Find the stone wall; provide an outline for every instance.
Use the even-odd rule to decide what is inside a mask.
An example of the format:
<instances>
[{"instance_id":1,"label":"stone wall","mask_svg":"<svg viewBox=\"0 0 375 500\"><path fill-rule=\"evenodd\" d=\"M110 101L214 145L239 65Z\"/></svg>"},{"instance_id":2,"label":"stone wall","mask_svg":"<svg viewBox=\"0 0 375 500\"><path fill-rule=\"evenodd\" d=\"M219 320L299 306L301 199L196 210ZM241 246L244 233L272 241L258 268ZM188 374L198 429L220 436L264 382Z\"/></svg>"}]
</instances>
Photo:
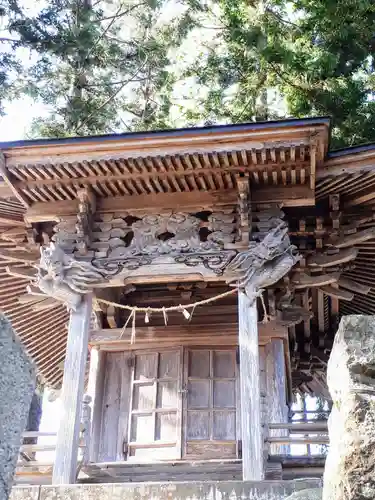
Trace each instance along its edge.
<instances>
[{"instance_id":1,"label":"stone wall","mask_svg":"<svg viewBox=\"0 0 375 500\"><path fill-rule=\"evenodd\" d=\"M7 500L10 492L22 437L22 433L25 429L30 405L35 385L35 372L34 367L14 332L10 323L2 313L0 313L0 500Z\"/></svg>"},{"instance_id":2,"label":"stone wall","mask_svg":"<svg viewBox=\"0 0 375 500\"><path fill-rule=\"evenodd\" d=\"M324 473L324 489L323 496L324 500L373 500L375 496L375 316L351 315L342 318L335 339L328 365L327 376L328 385L333 401L333 407L329 420L329 428L330 446Z\"/></svg>"},{"instance_id":3,"label":"stone wall","mask_svg":"<svg viewBox=\"0 0 375 500\"><path fill-rule=\"evenodd\" d=\"M203 500L286 500L288 496L295 492L314 487L318 490L321 483L319 479L308 479L310 480L246 482L239 481L217 482L182 482L178 483L98 484L55 486L18 486L13 489L10 500L150 500Z\"/></svg>"}]
</instances>

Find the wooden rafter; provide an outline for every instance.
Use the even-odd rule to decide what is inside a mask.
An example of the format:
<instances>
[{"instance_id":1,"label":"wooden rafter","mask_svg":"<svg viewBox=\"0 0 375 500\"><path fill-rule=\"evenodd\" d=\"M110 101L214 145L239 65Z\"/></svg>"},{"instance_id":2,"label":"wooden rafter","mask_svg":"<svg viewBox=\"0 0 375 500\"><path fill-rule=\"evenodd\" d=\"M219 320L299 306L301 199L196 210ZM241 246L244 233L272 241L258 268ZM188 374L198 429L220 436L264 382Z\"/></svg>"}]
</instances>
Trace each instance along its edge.
<instances>
[{"instance_id":1,"label":"wooden rafter","mask_svg":"<svg viewBox=\"0 0 375 500\"><path fill-rule=\"evenodd\" d=\"M8 172L6 167L6 163L4 154L0 151L0 173L3 179L13 194L20 202L25 208L29 208L30 204L26 198L19 189L15 186L15 182L11 177Z\"/></svg>"},{"instance_id":2,"label":"wooden rafter","mask_svg":"<svg viewBox=\"0 0 375 500\"><path fill-rule=\"evenodd\" d=\"M335 287L331 285L327 285L322 287L319 289L325 293L325 294L330 296L336 299L341 300L349 301L353 300L354 296L354 294L353 293L346 290L342 290L337 287Z\"/></svg>"}]
</instances>

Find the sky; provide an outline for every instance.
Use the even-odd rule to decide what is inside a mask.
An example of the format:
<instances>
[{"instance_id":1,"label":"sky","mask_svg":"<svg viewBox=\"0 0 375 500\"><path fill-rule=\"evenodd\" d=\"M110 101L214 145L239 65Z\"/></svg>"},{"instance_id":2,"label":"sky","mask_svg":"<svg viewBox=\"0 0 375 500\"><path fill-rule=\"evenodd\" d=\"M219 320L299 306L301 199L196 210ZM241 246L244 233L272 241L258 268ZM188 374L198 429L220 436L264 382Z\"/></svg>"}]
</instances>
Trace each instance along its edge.
<instances>
[{"instance_id":1,"label":"sky","mask_svg":"<svg viewBox=\"0 0 375 500\"><path fill-rule=\"evenodd\" d=\"M0 142L10 141L24 139L28 139L27 132L30 127L33 118L42 115L46 114L46 110L43 105L34 102L29 98L25 97L25 98L14 101L5 106L5 111L6 115L0 118Z\"/></svg>"}]
</instances>

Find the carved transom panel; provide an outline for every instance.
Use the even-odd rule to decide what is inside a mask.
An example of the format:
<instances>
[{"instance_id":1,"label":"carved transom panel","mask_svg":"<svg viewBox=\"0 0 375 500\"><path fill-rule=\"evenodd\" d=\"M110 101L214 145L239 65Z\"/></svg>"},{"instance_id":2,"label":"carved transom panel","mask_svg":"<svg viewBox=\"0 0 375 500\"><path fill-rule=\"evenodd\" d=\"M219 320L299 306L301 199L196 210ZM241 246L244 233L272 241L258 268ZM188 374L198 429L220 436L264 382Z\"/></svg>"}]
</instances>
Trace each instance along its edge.
<instances>
[{"instance_id":1,"label":"carved transom panel","mask_svg":"<svg viewBox=\"0 0 375 500\"><path fill-rule=\"evenodd\" d=\"M182 253L213 252L223 250L226 243L233 243L236 236L236 215L231 213L211 212L204 212L196 214L190 214L182 212L172 212L163 214L149 214L140 218L127 215L120 217L106 214L95 216L91 238L85 258L105 258L114 259L144 255L154 256L167 254L178 255ZM79 256L79 250L80 236L77 231L76 219L67 219L57 223L54 229L55 233L52 239L67 253L72 253Z\"/></svg>"}]
</instances>

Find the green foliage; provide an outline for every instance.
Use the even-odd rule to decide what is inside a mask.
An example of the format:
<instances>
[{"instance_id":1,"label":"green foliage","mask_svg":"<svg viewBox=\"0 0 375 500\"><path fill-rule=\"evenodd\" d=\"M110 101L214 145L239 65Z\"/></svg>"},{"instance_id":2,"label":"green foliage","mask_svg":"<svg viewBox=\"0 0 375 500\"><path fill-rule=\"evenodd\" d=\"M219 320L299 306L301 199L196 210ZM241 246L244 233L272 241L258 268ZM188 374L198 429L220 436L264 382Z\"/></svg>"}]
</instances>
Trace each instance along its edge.
<instances>
[{"instance_id":1,"label":"green foliage","mask_svg":"<svg viewBox=\"0 0 375 500\"><path fill-rule=\"evenodd\" d=\"M281 118L328 115L333 119L333 146L342 146L375 140L375 78L373 70L375 41L375 3L370 0L131 0L68 0L38 0L36 14L31 16L13 0L3 0L8 32L16 38L0 55L0 99L24 91L51 109L49 117L35 120L32 135L55 136L82 135L128 130L146 130L199 124L228 123ZM33 57L33 64L22 72L19 63L8 48L27 49ZM14 73L19 74L15 85Z\"/></svg>"},{"instance_id":2,"label":"green foliage","mask_svg":"<svg viewBox=\"0 0 375 500\"><path fill-rule=\"evenodd\" d=\"M35 119L31 131L33 136L56 137L116 132L125 129L134 130L170 127L168 117L174 80L170 57L171 51L178 46L195 23L188 8L177 17L169 16L168 23L162 20L170 2L163 0L120 0L108 1L100 0L92 3L88 0L50 0L31 18L20 8L9 24L9 32L17 34L23 47L27 47L37 59L19 84L21 90L49 107L51 111L48 117Z\"/></svg>"},{"instance_id":3,"label":"green foliage","mask_svg":"<svg viewBox=\"0 0 375 500\"><path fill-rule=\"evenodd\" d=\"M0 115L4 115L4 110L3 106L5 100L18 97L18 95L15 84L17 78L17 74L22 70L19 62L15 55L15 51L19 43L18 39L14 39L8 35L7 29L10 22L11 17L13 13L18 11L18 4L13 0L3 5L0 2Z\"/></svg>"},{"instance_id":4,"label":"green foliage","mask_svg":"<svg viewBox=\"0 0 375 500\"><path fill-rule=\"evenodd\" d=\"M375 140L373 91L374 87L373 64L373 53L375 45L375 4L368 0L298 0L291 1L273 0L252 2L229 0L220 0L220 15L217 25L221 27L219 32L221 50L214 53L204 61L191 67L197 69L197 81L215 90L215 106L208 98L204 107L203 117L215 121L235 122L249 120L326 115L333 118L333 146L342 146ZM237 90L227 99L228 91L234 84Z\"/></svg>"}]
</instances>

